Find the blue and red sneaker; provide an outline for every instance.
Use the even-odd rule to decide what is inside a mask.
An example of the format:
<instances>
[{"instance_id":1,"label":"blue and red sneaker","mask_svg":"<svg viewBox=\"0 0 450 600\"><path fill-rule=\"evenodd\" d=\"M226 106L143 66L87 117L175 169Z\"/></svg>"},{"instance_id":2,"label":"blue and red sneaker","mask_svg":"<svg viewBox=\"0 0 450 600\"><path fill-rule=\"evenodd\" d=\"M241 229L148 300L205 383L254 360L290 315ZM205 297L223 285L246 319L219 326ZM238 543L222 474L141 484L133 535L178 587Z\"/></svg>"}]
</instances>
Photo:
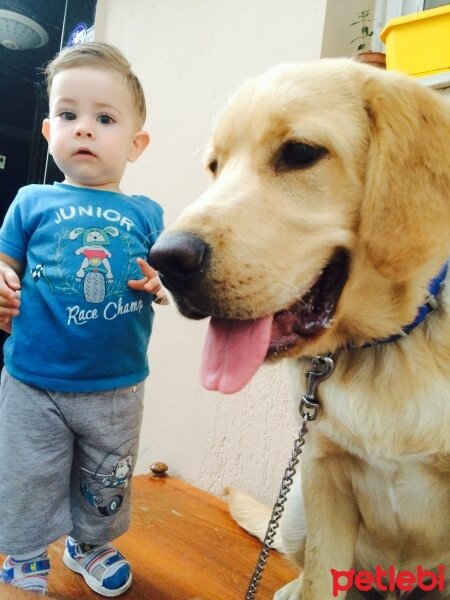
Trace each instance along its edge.
<instances>
[{"instance_id":1,"label":"blue and red sneaker","mask_svg":"<svg viewBox=\"0 0 450 600\"><path fill-rule=\"evenodd\" d=\"M131 565L114 547L108 544L95 546L77 542L68 536L66 540L66 548L63 557L64 564L72 570L82 575L89 587L99 594L106 597L116 597L123 593L130 587L132 580Z\"/></svg>"},{"instance_id":2,"label":"blue and red sneaker","mask_svg":"<svg viewBox=\"0 0 450 600\"><path fill-rule=\"evenodd\" d=\"M0 582L28 591L30 591L44 595L48 594L48 576L50 568L47 551L37 556L24 560L18 560L13 557L9 556L5 559L0 575Z\"/></svg>"}]
</instances>

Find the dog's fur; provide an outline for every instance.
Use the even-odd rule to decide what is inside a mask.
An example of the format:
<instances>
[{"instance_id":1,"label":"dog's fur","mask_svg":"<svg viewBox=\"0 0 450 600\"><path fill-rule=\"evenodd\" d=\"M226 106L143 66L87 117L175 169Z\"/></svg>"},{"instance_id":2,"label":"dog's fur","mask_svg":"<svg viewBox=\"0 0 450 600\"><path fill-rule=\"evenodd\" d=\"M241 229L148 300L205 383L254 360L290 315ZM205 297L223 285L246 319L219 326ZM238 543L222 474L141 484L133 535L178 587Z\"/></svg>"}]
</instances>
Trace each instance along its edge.
<instances>
[{"instance_id":1,"label":"dog's fur","mask_svg":"<svg viewBox=\"0 0 450 600\"><path fill-rule=\"evenodd\" d=\"M302 576L276 594L278 600L326 600L333 597L330 570L374 570L376 565L415 572L418 565L430 570L444 564L448 575L450 559L449 442L450 420L450 281L443 287L436 310L405 338L373 347L349 348L391 336L413 320L426 295L427 285L450 256L450 110L444 98L406 77L357 64L350 60L330 59L303 65L284 65L246 83L229 102L216 127L207 163L214 174L214 183L197 202L186 209L169 233L191 233L208 245L210 261L186 293L174 291L181 310L190 317L190 310L236 319L253 319L288 308L308 290L337 248L344 248L350 257L350 272L331 323L318 336L300 338L284 355L290 358L297 398L304 392L305 357L335 352L335 373L320 386L321 413L310 426L301 462L302 485L297 477L281 524L281 547L302 569ZM243 494L231 492L231 511L241 524L257 535L263 535L269 512ZM288 140L298 140L325 150L321 158L304 168L283 168L278 157ZM450 598L448 580L444 592L424 596L416 590L413 598ZM360 598L355 589L338 597Z\"/></svg>"}]
</instances>

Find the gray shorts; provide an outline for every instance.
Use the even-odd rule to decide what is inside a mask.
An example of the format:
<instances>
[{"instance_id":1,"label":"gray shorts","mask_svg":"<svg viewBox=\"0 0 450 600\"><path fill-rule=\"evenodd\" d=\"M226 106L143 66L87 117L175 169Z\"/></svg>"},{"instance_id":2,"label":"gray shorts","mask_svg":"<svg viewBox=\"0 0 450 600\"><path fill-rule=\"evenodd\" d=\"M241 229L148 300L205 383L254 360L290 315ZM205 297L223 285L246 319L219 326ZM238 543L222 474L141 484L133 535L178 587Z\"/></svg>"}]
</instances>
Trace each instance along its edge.
<instances>
[{"instance_id":1,"label":"gray shorts","mask_svg":"<svg viewBox=\"0 0 450 600\"><path fill-rule=\"evenodd\" d=\"M22 554L47 545L67 533L82 543L101 544L111 541L129 528L131 477L136 460L143 409L144 382L131 387L95 393L65 393L48 391L27 385L15 379L2 369L0 390L0 552L8 554Z\"/></svg>"}]
</instances>

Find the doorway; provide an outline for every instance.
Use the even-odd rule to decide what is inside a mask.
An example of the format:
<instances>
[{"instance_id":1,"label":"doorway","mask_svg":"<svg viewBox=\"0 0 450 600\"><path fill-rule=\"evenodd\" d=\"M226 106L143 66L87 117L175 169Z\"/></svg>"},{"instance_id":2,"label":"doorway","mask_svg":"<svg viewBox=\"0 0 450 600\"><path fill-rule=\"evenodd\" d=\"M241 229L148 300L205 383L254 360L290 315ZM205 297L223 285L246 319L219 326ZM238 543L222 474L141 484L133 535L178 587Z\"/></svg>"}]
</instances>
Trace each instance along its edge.
<instances>
[{"instance_id":1,"label":"doorway","mask_svg":"<svg viewBox=\"0 0 450 600\"><path fill-rule=\"evenodd\" d=\"M63 180L63 176L47 152L47 145L41 133L41 124L47 113L47 97L42 67L63 47L92 38L95 18L96 0L0 0L0 79L1 83L0 106L0 225L19 188L30 183L50 183ZM0 330L0 360L3 367L3 344L8 334Z\"/></svg>"}]
</instances>

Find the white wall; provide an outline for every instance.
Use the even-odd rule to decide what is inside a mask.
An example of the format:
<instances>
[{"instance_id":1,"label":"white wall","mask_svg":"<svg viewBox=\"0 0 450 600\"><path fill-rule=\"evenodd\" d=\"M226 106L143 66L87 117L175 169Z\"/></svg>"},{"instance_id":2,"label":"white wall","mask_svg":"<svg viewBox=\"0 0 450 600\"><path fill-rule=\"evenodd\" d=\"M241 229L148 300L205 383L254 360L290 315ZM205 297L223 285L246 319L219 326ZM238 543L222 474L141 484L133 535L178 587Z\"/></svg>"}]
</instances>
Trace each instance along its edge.
<instances>
[{"instance_id":1,"label":"white wall","mask_svg":"<svg viewBox=\"0 0 450 600\"><path fill-rule=\"evenodd\" d=\"M215 117L229 96L243 80L283 61L302 61L320 57L327 0L98 0L96 39L113 43L125 53L144 86L149 110L147 127L152 134L152 145L138 162L129 167L123 187L126 192L148 194L165 207L167 224L172 223L183 207L194 200L209 183L202 171L202 148L207 140ZM170 473L219 495L225 485L233 484L246 489L262 499L272 501L279 487L297 429L283 367L263 367L245 391L228 397L202 390L199 384L200 357L206 323L188 321L177 314L174 307L156 307L155 327L150 349L152 373L147 386L146 404L138 472L147 472L149 463L156 460L168 462Z\"/></svg>"}]
</instances>

